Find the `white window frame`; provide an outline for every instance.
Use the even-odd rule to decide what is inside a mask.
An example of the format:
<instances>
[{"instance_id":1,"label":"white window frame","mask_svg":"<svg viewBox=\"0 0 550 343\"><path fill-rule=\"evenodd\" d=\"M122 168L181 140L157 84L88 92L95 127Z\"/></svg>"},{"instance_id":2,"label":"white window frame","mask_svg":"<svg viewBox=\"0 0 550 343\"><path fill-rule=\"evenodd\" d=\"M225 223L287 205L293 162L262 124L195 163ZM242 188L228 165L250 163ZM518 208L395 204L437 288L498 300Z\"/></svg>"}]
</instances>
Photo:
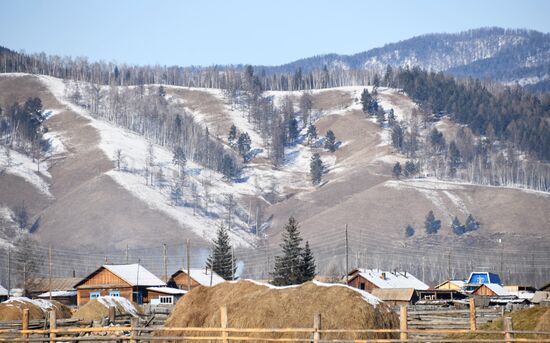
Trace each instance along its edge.
<instances>
[{"instance_id":1,"label":"white window frame","mask_svg":"<svg viewBox=\"0 0 550 343\"><path fill-rule=\"evenodd\" d=\"M101 292L97 292L98 291L94 292L90 292L90 299L96 299L100 297L101 297Z\"/></svg>"},{"instance_id":2,"label":"white window frame","mask_svg":"<svg viewBox=\"0 0 550 343\"><path fill-rule=\"evenodd\" d=\"M173 304L174 302L174 297L172 296L159 296L159 300L160 304Z\"/></svg>"},{"instance_id":3,"label":"white window frame","mask_svg":"<svg viewBox=\"0 0 550 343\"><path fill-rule=\"evenodd\" d=\"M116 290L112 290L110 291L109 292L109 296L115 296L120 297L120 291Z\"/></svg>"}]
</instances>

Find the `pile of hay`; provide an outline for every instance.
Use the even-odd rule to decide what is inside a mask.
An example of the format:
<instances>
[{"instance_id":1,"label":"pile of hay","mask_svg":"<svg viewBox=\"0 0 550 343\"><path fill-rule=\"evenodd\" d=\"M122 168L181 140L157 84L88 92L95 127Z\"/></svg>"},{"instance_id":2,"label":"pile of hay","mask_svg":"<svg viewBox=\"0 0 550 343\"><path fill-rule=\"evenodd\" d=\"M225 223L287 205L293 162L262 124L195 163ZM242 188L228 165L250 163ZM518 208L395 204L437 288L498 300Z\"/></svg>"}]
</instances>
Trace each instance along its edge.
<instances>
[{"instance_id":1,"label":"pile of hay","mask_svg":"<svg viewBox=\"0 0 550 343\"><path fill-rule=\"evenodd\" d=\"M399 327L398 317L377 298L366 292L342 285L334 285L317 282L308 282L300 286L278 287L246 280L237 282L227 282L211 287L197 287L179 300L166 322L164 327L221 327L220 306L227 305L228 327L233 328L313 328L314 315L320 312L322 329L383 329ZM323 334L324 338L383 338L396 337L392 334L333 334ZM311 334L260 334L231 333L230 335L277 338L281 337L300 338L311 338ZM183 333L167 331L167 335L183 335ZM213 333L193 333L187 335L212 335Z\"/></svg>"},{"instance_id":2,"label":"pile of hay","mask_svg":"<svg viewBox=\"0 0 550 343\"><path fill-rule=\"evenodd\" d=\"M21 320L23 315L23 309L29 309L29 319L34 320L44 319L50 310L55 310L57 318L71 318L71 312L68 307L56 301L51 301L40 299L31 299L24 297L13 297L6 301L7 302L0 303L0 321L9 320Z\"/></svg>"},{"instance_id":3,"label":"pile of hay","mask_svg":"<svg viewBox=\"0 0 550 343\"><path fill-rule=\"evenodd\" d=\"M524 331L550 331L550 308L546 307L535 306L527 309L517 310L510 313L506 313L504 317L512 317L513 330ZM503 339L503 334L491 334L469 333L467 334L457 334L449 335L448 338L463 339ZM503 331L503 318L501 317L494 321L480 326L478 330L486 330ZM518 334L514 338L542 338L546 339L550 338L550 335L540 335L540 337L534 337L534 335Z\"/></svg>"},{"instance_id":4,"label":"pile of hay","mask_svg":"<svg viewBox=\"0 0 550 343\"><path fill-rule=\"evenodd\" d=\"M143 311L141 307L135 303L123 297L111 296L104 296L90 301L76 311L73 315L73 317L84 321L100 321L104 318L109 316L109 307L115 307L115 316L126 316L137 317L143 315Z\"/></svg>"}]
</instances>

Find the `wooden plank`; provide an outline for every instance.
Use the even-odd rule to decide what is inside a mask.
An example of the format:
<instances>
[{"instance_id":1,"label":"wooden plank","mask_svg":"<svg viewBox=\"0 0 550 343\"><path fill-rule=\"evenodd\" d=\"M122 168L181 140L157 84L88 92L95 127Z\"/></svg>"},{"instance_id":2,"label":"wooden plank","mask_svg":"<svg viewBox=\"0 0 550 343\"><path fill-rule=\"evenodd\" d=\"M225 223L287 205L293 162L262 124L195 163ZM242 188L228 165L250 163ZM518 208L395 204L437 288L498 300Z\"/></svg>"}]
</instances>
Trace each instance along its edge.
<instances>
[{"instance_id":1,"label":"wooden plank","mask_svg":"<svg viewBox=\"0 0 550 343\"><path fill-rule=\"evenodd\" d=\"M408 324L407 317L408 319L407 310L407 306L401 306L400 309L400 340L405 343L408 339L408 333L405 331L408 330Z\"/></svg>"},{"instance_id":2,"label":"wooden plank","mask_svg":"<svg viewBox=\"0 0 550 343\"><path fill-rule=\"evenodd\" d=\"M227 307L225 306L221 306L220 310L220 314L222 333L222 343L228 343L228 333L226 330L228 326Z\"/></svg>"}]
</instances>

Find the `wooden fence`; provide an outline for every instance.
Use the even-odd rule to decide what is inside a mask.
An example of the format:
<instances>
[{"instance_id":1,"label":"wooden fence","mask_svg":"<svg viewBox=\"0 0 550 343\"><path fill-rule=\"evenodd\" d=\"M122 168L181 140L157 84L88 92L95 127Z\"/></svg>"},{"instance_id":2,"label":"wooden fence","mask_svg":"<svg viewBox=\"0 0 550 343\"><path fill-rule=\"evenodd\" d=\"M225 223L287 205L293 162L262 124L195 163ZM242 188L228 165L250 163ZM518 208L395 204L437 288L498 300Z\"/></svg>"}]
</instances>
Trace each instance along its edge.
<instances>
[{"instance_id":1,"label":"wooden fence","mask_svg":"<svg viewBox=\"0 0 550 343\"><path fill-rule=\"evenodd\" d=\"M224 306L220 308L221 327L180 327L176 328L156 327L139 327L137 318L133 319L130 326L78 327L59 327L53 310L49 314L49 327L44 329L29 329L28 310L24 310L24 319L22 323L22 329L0 329L0 342L119 342L140 343L160 341L166 342L203 341L213 341L227 343L231 341L252 342L311 342L315 343L332 342L355 342L359 343L376 342L446 342L450 343L459 342L503 342L507 343L516 342L550 342L550 331L522 331L514 330L511 317L505 317L503 330L491 331L477 329L476 317L474 308L474 315L470 317L470 327L465 329L416 329L409 327L407 307L403 306L400 310L400 329L322 329L321 314L316 314L313 319L313 326L308 328L232 328L228 326L227 308ZM470 333L488 334L498 338L478 339L463 339L445 338L440 335ZM351 338L330 339L330 336L335 334L346 335ZM427 335L425 334L439 335L437 338L416 337L413 335ZM282 337L274 338L269 335L296 335L302 337ZM352 337L359 334L374 337L357 339ZM391 335L395 338L375 338L381 335ZM517 335L530 336L529 338L517 337ZM179 334L184 336L175 336Z\"/></svg>"}]
</instances>

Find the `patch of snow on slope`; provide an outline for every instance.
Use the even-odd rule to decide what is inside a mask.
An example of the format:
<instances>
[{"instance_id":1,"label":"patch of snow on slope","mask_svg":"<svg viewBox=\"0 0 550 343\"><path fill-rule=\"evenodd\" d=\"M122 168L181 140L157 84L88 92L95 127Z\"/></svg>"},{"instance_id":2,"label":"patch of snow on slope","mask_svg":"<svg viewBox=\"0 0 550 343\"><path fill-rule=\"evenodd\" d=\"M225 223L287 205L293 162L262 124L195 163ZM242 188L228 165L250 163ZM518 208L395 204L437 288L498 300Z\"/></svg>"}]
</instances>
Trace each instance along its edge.
<instances>
[{"instance_id":1,"label":"patch of snow on slope","mask_svg":"<svg viewBox=\"0 0 550 343\"><path fill-rule=\"evenodd\" d=\"M462 213L467 214L468 212L467 208L465 204L460 197L456 195L449 191L446 190L442 192L452 201L452 202Z\"/></svg>"},{"instance_id":2,"label":"patch of snow on slope","mask_svg":"<svg viewBox=\"0 0 550 343\"><path fill-rule=\"evenodd\" d=\"M41 163L40 168L40 172L37 172L37 166L35 162L33 162L31 158L5 146L0 151L0 167L4 168L4 172L21 177L27 182L32 185L42 193L49 197L53 197L49 189L49 184L43 177L49 179L52 177L46 169L46 164ZM11 157L11 165L8 167L8 159L6 155L5 149L9 150Z\"/></svg>"}]
</instances>

